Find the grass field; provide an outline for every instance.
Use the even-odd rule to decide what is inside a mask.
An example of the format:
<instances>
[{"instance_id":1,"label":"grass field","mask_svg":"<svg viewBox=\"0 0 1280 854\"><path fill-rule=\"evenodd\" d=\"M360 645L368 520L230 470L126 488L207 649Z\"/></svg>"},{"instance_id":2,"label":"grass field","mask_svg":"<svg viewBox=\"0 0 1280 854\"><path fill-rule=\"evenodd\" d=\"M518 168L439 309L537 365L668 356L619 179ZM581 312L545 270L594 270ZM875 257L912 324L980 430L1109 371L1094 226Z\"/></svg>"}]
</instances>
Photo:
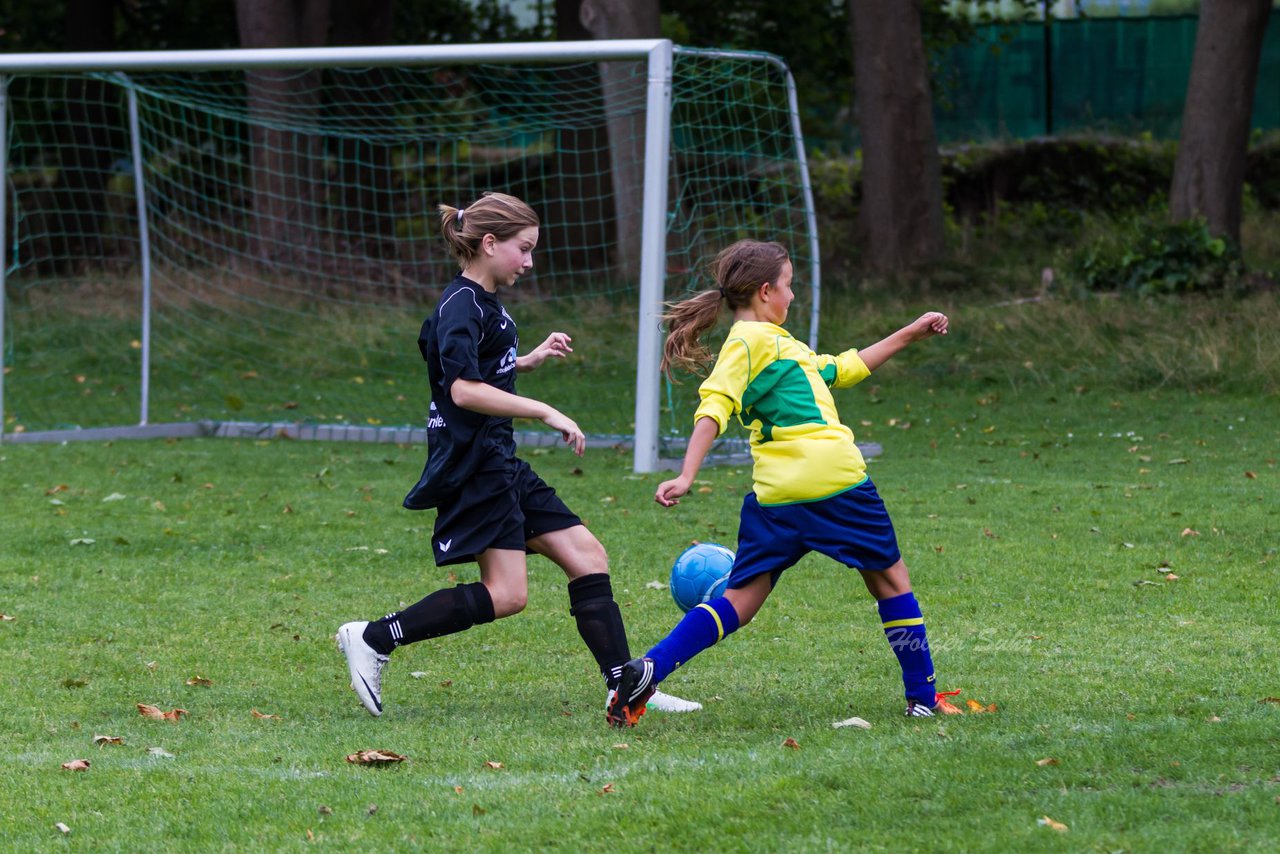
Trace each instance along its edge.
<instances>
[{"instance_id":1,"label":"grass field","mask_svg":"<svg viewBox=\"0 0 1280 854\"><path fill-rule=\"evenodd\" d=\"M378 616L453 580L475 580L475 567L437 571L427 548L432 517L398 508L422 463L421 447L215 440L0 446L0 683L5 701L0 707L0 849L148 850L363 848L374 850L595 850L1262 851L1280 846L1280 668L1275 659L1280 526L1274 298L1249 304L1163 304L1145 325L1141 306L1071 321L1072 308L1023 306L963 324L839 399L859 438L886 446L870 469L892 513L928 622L941 684L997 710L943 721L902 719L901 684L870 599L852 575L812 556L789 573L755 622L673 675L666 688L706 704L696 715L647 715L634 731L603 726L603 687L568 615L563 576L534 558L528 611L506 621L398 651L387 672L384 717L368 718L351 692L331 635L342 621ZM669 511L651 502L657 477L631 475L628 454L548 451L529 458L606 543L635 651L647 649L679 616L662 584L670 561L692 538L733 542L748 469L705 469L705 489ZM410 757L392 768L354 767L344 756L377 747ZM849 322L867 330L919 309L905 303ZM140 717L136 703L188 710L177 724ZM872 729L831 727L856 714ZM90 759L87 772L60 770L72 759ZM1224 347L1214 374L1204 347ZM96 735L120 737L124 744L95 746Z\"/></svg>"}]
</instances>

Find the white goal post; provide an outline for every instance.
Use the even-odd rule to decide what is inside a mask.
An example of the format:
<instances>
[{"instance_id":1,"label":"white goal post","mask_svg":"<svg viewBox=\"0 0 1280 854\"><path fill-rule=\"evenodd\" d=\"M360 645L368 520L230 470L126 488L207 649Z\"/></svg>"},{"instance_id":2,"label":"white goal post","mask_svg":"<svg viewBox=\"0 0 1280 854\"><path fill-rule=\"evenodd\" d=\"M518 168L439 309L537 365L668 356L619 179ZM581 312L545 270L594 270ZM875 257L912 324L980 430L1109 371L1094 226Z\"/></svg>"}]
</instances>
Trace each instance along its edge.
<instances>
[{"instance_id":1,"label":"white goal post","mask_svg":"<svg viewBox=\"0 0 1280 854\"><path fill-rule=\"evenodd\" d=\"M61 75L80 75L127 82L134 75L161 72L248 72L256 70L297 70L443 67L522 63L599 63L630 61L644 64L642 211L638 217L640 228L633 450L635 472L654 472L659 466L662 383L658 368L662 344L659 318L668 295L668 237L671 229L673 69L680 55L771 64L784 81L793 147L791 171L804 207L802 224L790 238L805 241L792 249L807 255L809 343L816 348L820 285L817 229L793 80L783 61L767 55L679 48L666 39L466 45L40 54L0 55L0 175L8 192L11 184L10 137L14 121L9 93L14 80ZM142 146L137 89L124 85L129 156L126 164L136 210L129 214L138 248L132 274L140 278L140 325L134 345L140 364L140 408L136 425L91 429L10 429L13 418L6 420L5 377L14 366L6 363L6 285L11 272L13 215L10 204L0 204L0 384L0 441L60 440L106 436L193 435L190 424L167 427L152 416L152 312L153 308L151 227L158 215L149 196L156 172ZM314 438L367 438L367 427L315 432ZM376 430L380 441L404 441L404 430L385 435L386 427ZM419 441L424 431L410 431L411 439ZM611 436L602 443L616 444L618 436Z\"/></svg>"}]
</instances>

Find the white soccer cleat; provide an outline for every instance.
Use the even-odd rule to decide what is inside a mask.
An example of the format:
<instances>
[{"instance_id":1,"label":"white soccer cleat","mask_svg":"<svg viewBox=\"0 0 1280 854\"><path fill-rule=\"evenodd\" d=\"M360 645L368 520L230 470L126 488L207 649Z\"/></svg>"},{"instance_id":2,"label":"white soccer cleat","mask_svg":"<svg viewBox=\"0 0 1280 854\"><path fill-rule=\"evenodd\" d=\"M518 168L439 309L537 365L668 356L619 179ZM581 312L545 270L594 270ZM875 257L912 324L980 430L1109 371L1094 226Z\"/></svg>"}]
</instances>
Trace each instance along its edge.
<instances>
[{"instance_id":1,"label":"white soccer cleat","mask_svg":"<svg viewBox=\"0 0 1280 854\"><path fill-rule=\"evenodd\" d=\"M382 713L381 690L382 671L390 657L378 653L363 640L363 632L368 625L367 621L348 622L339 628L336 637L339 649L347 660L351 681L351 686L368 712L377 718Z\"/></svg>"},{"instance_id":2,"label":"white soccer cleat","mask_svg":"<svg viewBox=\"0 0 1280 854\"><path fill-rule=\"evenodd\" d=\"M687 700L656 690L647 703L648 710L660 712L675 713L680 713L700 711L704 707L700 703Z\"/></svg>"}]
</instances>

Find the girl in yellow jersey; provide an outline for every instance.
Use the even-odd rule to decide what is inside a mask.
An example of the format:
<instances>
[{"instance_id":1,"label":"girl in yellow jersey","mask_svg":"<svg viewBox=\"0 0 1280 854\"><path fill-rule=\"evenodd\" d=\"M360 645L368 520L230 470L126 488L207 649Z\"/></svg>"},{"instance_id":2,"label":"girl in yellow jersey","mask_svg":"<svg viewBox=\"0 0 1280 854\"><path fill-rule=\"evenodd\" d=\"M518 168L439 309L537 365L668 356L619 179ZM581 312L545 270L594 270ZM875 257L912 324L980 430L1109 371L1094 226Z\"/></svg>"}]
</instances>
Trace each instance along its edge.
<instances>
[{"instance_id":1,"label":"girl in yellow jersey","mask_svg":"<svg viewBox=\"0 0 1280 854\"><path fill-rule=\"evenodd\" d=\"M792 264L783 245L743 240L721 251L712 268L718 287L674 305L667 316L668 330L662 369L677 367L697 371L713 359L698 339L716 323L723 303L733 312L733 325L708 377L699 388L701 400L680 475L659 485L654 499L665 507L675 505L689 490L710 447L735 415L750 432L754 487L742 503L737 556L724 596L696 607L644 657L626 664L608 718L614 725L634 725L650 693L672 671L754 618L782 573L810 551L817 551L859 571L870 593L877 601L884 631L902 669L908 717L960 712L938 692L923 619L887 512L869 477L851 430L840 421L829 389L853 386L910 343L948 332L948 317L933 311L868 348L819 356L783 329L792 298Z\"/></svg>"}]
</instances>

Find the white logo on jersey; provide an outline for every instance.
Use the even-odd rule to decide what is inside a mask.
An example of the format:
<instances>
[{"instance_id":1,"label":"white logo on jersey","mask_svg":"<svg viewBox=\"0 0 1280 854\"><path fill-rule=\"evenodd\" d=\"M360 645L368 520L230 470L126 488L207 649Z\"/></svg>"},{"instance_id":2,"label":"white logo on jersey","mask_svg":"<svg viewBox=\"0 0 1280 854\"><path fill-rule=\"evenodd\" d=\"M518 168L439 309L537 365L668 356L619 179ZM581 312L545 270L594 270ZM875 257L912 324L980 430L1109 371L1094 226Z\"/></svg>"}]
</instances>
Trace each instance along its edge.
<instances>
[{"instance_id":1,"label":"white logo on jersey","mask_svg":"<svg viewBox=\"0 0 1280 854\"><path fill-rule=\"evenodd\" d=\"M513 370L516 366L517 352L516 347L512 346L504 355L496 372L499 376Z\"/></svg>"},{"instance_id":2,"label":"white logo on jersey","mask_svg":"<svg viewBox=\"0 0 1280 854\"><path fill-rule=\"evenodd\" d=\"M438 541L438 545L441 552L447 553L452 543L452 537L448 540L442 542Z\"/></svg>"},{"instance_id":3,"label":"white logo on jersey","mask_svg":"<svg viewBox=\"0 0 1280 854\"><path fill-rule=\"evenodd\" d=\"M446 422L442 415L438 412L435 402L431 402L429 409L429 417L427 423L428 429L437 429L446 427Z\"/></svg>"},{"instance_id":4,"label":"white logo on jersey","mask_svg":"<svg viewBox=\"0 0 1280 854\"><path fill-rule=\"evenodd\" d=\"M501 313L504 319L500 327L502 329L506 329L508 322L514 324L514 321L506 311L505 307L501 308Z\"/></svg>"}]
</instances>

